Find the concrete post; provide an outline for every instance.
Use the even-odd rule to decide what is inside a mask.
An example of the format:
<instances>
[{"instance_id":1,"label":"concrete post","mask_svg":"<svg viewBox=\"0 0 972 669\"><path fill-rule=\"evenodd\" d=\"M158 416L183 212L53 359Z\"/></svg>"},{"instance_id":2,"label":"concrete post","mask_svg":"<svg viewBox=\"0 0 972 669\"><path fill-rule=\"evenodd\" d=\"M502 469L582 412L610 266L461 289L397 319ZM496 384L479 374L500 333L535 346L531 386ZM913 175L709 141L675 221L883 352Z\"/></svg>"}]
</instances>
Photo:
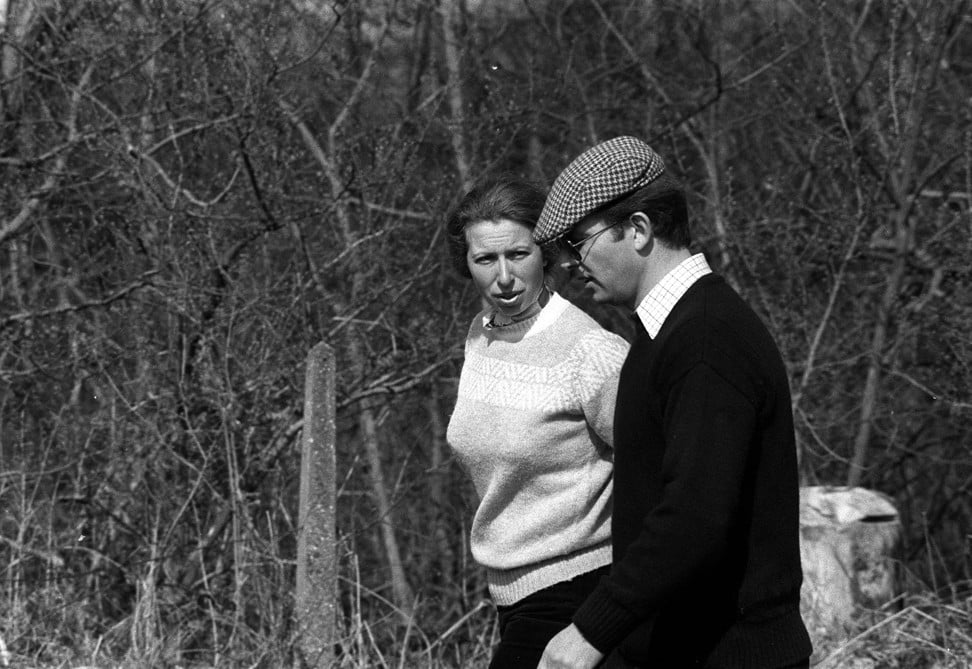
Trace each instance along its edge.
<instances>
[{"instance_id":1,"label":"concrete post","mask_svg":"<svg viewBox=\"0 0 972 669\"><path fill-rule=\"evenodd\" d=\"M337 583L336 531L335 516L336 503L335 412L335 359L333 349L322 341L310 351L307 360L302 436L299 501L299 515L296 582L296 618L301 667L322 669L333 665L336 629Z\"/></svg>"}]
</instances>

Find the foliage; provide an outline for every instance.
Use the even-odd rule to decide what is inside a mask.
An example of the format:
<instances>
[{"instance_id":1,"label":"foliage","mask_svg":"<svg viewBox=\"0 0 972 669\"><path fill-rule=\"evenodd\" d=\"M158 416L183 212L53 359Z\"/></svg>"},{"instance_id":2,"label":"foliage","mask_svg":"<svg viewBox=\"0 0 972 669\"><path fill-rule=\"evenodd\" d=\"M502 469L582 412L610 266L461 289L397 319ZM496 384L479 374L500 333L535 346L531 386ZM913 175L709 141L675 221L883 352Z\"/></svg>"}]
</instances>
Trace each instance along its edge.
<instances>
[{"instance_id":1,"label":"foliage","mask_svg":"<svg viewBox=\"0 0 972 669\"><path fill-rule=\"evenodd\" d=\"M495 631L482 576L468 554L466 531L475 499L443 442L467 325L478 305L472 289L449 271L441 230L444 214L469 181L502 170L548 183L583 147L617 134L642 135L660 151L689 189L700 248L764 316L781 344L791 377L804 482L865 485L894 496L904 525L901 562L910 574L901 609L862 635L854 649L924 638L921 649L895 655L901 667L971 655L966 638L948 631L969 621L972 460L972 325L972 139L968 106L972 55L968 1L812 2L802 0L519 2L223 0L10 0L1 4L0 168L0 636L15 656L39 665L81 661L132 666L278 666L295 662L292 599L304 356L320 340L337 349L341 644L342 666L484 666ZM587 303L576 285L564 291L621 332L623 316Z\"/></svg>"}]
</instances>

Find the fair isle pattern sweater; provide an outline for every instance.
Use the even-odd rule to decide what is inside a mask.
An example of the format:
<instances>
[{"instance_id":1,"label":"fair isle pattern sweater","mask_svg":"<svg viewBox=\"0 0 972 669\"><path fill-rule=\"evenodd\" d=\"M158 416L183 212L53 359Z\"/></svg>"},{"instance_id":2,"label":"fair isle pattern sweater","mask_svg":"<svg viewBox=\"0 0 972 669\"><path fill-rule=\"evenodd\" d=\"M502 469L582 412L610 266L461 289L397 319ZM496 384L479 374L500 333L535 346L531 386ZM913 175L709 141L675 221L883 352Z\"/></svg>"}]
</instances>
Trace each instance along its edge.
<instances>
[{"instance_id":1,"label":"fair isle pattern sweater","mask_svg":"<svg viewBox=\"0 0 972 669\"><path fill-rule=\"evenodd\" d=\"M502 327L488 328L488 311L475 317L467 338L457 400L447 431L448 441L471 478L480 500L471 529L471 548L474 559L486 568L490 592L497 605L509 605L532 593L611 563L610 519L612 499L613 419L618 377L629 345L557 294L552 294L548 303L534 318Z\"/></svg>"}]
</instances>

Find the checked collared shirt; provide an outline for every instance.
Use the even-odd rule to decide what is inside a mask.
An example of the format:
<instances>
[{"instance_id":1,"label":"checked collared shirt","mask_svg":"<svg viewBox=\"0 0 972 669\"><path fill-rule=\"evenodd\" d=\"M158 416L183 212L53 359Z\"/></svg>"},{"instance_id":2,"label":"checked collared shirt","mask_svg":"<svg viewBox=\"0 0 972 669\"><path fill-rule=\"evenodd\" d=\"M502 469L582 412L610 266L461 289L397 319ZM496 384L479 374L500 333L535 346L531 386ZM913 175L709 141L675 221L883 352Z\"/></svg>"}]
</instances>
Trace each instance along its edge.
<instances>
[{"instance_id":1,"label":"checked collared shirt","mask_svg":"<svg viewBox=\"0 0 972 669\"><path fill-rule=\"evenodd\" d=\"M712 271L703 254L698 253L683 261L666 275L649 292L637 307L635 313L652 339L656 338L664 322L676 304L691 286L699 279Z\"/></svg>"}]
</instances>

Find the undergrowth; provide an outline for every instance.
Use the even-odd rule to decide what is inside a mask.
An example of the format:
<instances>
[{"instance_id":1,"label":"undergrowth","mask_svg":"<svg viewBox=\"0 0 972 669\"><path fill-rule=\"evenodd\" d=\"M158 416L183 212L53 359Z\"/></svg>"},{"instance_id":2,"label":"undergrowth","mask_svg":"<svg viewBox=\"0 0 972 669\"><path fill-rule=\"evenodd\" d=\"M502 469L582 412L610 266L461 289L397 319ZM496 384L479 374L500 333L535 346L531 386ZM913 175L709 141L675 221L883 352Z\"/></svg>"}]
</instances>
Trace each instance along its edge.
<instances>
[{"instance_id":1,"label":"undergrowth","mask_svg":"<svg viewBox=\"0 0 972 669\"><path fill-rule=\"evenodd\" d=\"M50 587L7 601L0 618L0 666L24 669L131 669L147 667L194 669L205 667L260 667L301 666L293 638L261 633L258 629L239 629L235 644L187 652L184 644L201 622L185 620L165 609L164 598L144 588L130 617L99 633L85 627L84 602L73 601L67 588ZM497 637L495 609L484 598L456 618L448 628L436 632L422 622L437 618L429 609L435 602L419 603L411 620L407 620L380 596L357 583L344 580L341 592L353 607L341 614L336 639L334 667L344 669L386 668L485 669ZM821 669L967 669L972 666L972 595L958 596L954 587L946 598L929 593L905 594L879 610L862 612L852 626L838 636L817 640L812 666ZM227 622L214 620L210 623L218 626Z\"/></svg>"}]
</instances>

